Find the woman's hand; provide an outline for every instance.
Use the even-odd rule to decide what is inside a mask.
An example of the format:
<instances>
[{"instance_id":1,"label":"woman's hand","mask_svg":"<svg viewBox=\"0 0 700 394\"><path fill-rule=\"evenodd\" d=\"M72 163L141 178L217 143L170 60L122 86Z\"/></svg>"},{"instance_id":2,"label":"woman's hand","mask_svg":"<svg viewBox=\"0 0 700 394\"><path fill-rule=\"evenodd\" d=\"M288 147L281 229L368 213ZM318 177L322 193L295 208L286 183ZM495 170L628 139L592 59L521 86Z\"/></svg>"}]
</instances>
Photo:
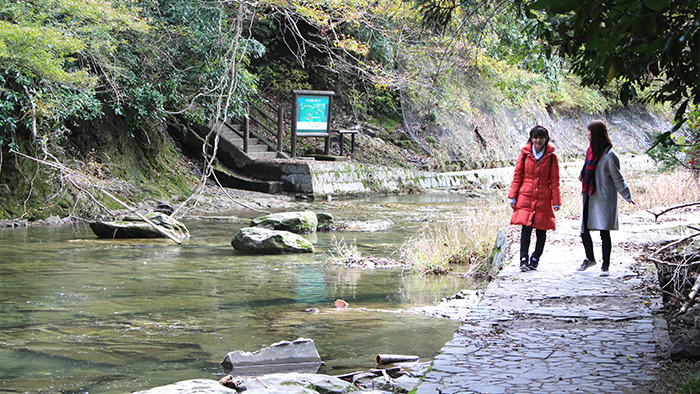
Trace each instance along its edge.
<instances>
[{"instance_id":1,"label":"woman's hand","mask_svg":"<svg viewBox=\"0 0 700 394\"><path fill-rule=\"evenodd\" d=\"M555 211L559 211L560 209L560 207L558 206L554 206L553 209Z\"/></svg>"},{"instance_id":2,"label":"woman's hand","mask_svg":"<svg viewBox=\"0 0 700 394\"><path fill-rule=\"evenodd\" d=\"M510 205L513 211L514 209L515 211L516 206L516 203L510 203Z\"/></svg>"}]
</instances>

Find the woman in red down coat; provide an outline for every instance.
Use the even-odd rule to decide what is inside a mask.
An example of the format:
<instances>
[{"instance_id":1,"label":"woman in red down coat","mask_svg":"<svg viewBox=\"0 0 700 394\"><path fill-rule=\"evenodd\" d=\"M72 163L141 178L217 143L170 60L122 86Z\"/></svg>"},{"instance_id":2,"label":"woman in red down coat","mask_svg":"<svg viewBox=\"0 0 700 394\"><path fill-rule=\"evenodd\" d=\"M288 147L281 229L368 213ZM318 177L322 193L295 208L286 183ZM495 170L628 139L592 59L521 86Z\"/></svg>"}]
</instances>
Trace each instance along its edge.
<instances>
[{"instance_id":1,"label":"woman in red down coat","mask_svg":"<svg viewBox=\"0 0 700 394\"><path fill-rule=\"evenodd\" d=\"M549 132L542 126L537 125L530 130L530 137L526 145L522 149L516 164L510 191L508 196L513 212L511 219L511 224L522 225L520 251L520 268L523 272L537 269L539 261L543 251L546 239L546 230L555 230L555 217L554 212L559 210L561 202L559 169L558 160L554 146L549 143ZM536 231L536 245L533 254L529 256L530 241L533 227Z\"/></svg>"}]
</instances>

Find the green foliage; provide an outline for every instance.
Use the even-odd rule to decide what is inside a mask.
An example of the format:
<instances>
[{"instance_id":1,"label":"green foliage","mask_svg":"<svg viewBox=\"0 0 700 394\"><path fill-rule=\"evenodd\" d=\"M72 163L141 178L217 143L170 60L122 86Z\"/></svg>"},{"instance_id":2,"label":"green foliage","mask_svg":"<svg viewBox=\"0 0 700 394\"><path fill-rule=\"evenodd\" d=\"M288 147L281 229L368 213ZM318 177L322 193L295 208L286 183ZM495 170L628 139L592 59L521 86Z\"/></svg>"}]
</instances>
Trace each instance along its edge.
<instances>
[{"instance_id":1,"label":"green foliage","mask_svg":"<svg viewBox=\"0 0 700 394\"><path fill-rule=\"evenodd\" d=\"M679 152L692 157L698 143L692 123L682 142L670 135L695 116L692 107L700 105L700 33L700 3L696 0L668 0L591 2L587 0L521 0L514 2L480 2L472 0L458 0L446 2L438 0L415 0L414 4L423 17L422 23L439 31L463 37L475 47L483 48L488 56L472 52L469 66L493 82L499 89L500 103L516 108L533 99L549 108L557 107L583 109L589 112L600 112L615 107L614 98L619 98L623 105L635 101L669 104L676 109L675 128L658 135L656 146L660 149L671 149L668 156L677 156ZM469 97L469 103L459 104L469 113L495 110L493 106L485 106L475 97ZM566 75L572 71L578 80ZM448 80L435 78L439 83ZM479 65L486 65L487 73ZM585 88L576 88L579 83Z\"/></svg>"},{"instance_id":2,"label":"green foliage","mask_svg":"<svg viewBox=\"0 0 700 394\"><path fill-rule=\"evenodd\" d=\"M700 104L700 89L697 85L700 67L697 61L700 55L700 25L697 19L700 3L696 0L675 1L663 0L638 2L634 1L619 1L611 3L592 3L582 0L574 0L563 2L552 0L537 0L530 5L529 10L542 10L543 17L530 13L530 17L538 21L533 33L556 48L571 61L573 71L582 77L582 83L589 85L604 86L612 80L621 80L620 97L624 104L637 96L635 86L645 89L650 87L653 79L663 77L663 82L652 95L654 100L680 104L683 108L690 102Z\"/></svg>"},{"instance_id":3,"label":"green foliage","mask_svg":"<svg viewBox=\"0 0 700 394\"><path fill-rule=\"evenodd\" d=\"M253 67L253 71L257 74L260 84L260 90L271 96L281 100L288 100L293 90L312 90L312 86L309 82L309 75L307 71L299 68L292 60L285 58L280 58L267 62L260 62L259 66Z\"/></svg>"},{"instance_id":4,"label":"green foliage","mask_svg":"<svg viewBox=\"0 0 700 394\"><path fill-rule=\"evenodd\" d=\"M526 13L535 23L532 30L532 34L547 43L549 55L556 49L571 62L573 72L581 77L583 84L602 87L613 81L619 81L619 98L625 103L642 97L642 92L648 92L648 99L676 107L675 128L657 136L657 146L670 147L671 134L692 116L688 109L700 105L700 23L700 3L696 0L663 0L596 2L581 0L537 0L530 3ZM685 142L686 149L694 150L699 141L695 140L691 143Z\"/></svg>"},{"instance_id":5,"label":"green foliage","mask_svg":"<svg viewBox=\"0 0 700 394\"><path fill-rule=\"evenodd\" d=\"M672 168L678 166L696 171L700 171L700 107L694 107L689 111L688 120L685 128L676 131L672 133L666 132L654 134L655 143L647 152L653 159L665 167Z\"/></svg>"}]
</instances>

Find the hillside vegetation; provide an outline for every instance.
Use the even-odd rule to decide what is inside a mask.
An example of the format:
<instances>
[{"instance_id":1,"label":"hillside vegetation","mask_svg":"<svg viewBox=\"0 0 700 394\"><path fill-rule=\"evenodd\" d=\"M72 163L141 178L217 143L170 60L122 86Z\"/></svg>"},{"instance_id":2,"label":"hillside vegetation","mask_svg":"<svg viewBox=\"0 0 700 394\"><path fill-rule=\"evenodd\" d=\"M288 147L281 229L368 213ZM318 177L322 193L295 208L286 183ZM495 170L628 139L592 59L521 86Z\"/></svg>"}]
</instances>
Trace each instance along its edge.
<instances>
[{"instance_id":1,"label":"hillside vegetation","mask_svg":"<svg viewBox=\"0 0 700 394\"><path fill-rule=\"evenodd\" d=\"M569 73L565 61L543 55L543 48L527 34L526 19L512 7L483 8L468 19L455 20L433 30L423 27L424 12L413 3L396 0L377 1L289 1L265 0L257 2L154 0L38 0L30 2L0 1L0 218L40 219L52 214L85 218L108 214L119 206L97 189L105 190L134 203L146 199L180 202L203 185L203 161L182 150L169 131L173 127L184 130L216 118L236 118L244 115L246 104L269 100L287 107L292 89L332 90L336 92L336 126L364 125L372 133L360 135L362 148L354 160L394 165L411 165L435 171L506 165L531 126L541 122L556 131L557 127L573 133L562 140L563 152L573 154L583 142L582 117L624 111L616 99L615 86L602 90L581 87L578 78ZM650 129L628 137L638 152L650 143ZM310 139L302 141L302 153L317 152L319 142ZM664 114L664 108L636 107L642 118L650 112ZM664 118L654 120L660 129L666 126Z\"/></svg>"}]
</instances>

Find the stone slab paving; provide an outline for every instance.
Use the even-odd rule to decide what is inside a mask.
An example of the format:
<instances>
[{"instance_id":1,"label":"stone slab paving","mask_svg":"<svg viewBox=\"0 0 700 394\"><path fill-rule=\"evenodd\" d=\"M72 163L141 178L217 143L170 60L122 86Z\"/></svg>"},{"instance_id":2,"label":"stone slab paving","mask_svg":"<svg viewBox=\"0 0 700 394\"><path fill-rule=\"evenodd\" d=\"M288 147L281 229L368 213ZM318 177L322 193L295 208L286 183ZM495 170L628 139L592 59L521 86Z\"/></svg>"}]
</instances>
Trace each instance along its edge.
<instances>
[{"instance_id":1,"label":"stone slab paving","mask_svg":"<svg viewBox=\"0 0 700 394\"><path fill-rule=\"evenodd\" d=\"M417 387L417 393L648 393L660 361L667 356L666 326L664 319L655 317L654 311L660 307L660 297L645 290L635 268L634 255L624 251L623 244L631 238L631 233L613 232L613 260L610 277L600 277L599 265L582 272L575 271L584 257L575 220L561 223L556 232L548 232L548 242L538 270L524 273L519 271L517 255L488 286L481 301L462 315L463 325L442 349L431 369ZM600 245L594 232L596 253L600 254ZM514 256L518 245L512 245Z\"/></svg>"}]
</instances>

